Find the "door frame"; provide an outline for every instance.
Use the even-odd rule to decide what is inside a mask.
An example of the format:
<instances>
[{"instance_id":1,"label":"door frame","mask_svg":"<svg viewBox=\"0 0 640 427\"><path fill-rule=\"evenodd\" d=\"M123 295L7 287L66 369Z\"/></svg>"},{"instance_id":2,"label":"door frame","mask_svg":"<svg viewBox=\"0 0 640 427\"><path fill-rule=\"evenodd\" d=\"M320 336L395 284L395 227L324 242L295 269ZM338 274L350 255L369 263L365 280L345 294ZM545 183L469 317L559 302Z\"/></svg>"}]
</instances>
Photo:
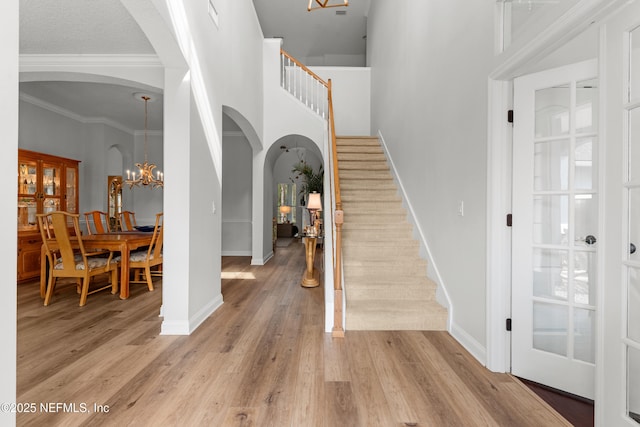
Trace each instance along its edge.
<instances>
[{"instance_id":1,"label":"door frame","mask_svg":"<svg viewBox=\"0 0 640 427\"><path fill-rule=\"evenodd\" d=\"M584 31L591 25L597 25L604 18L624 7L624 0L581 0L560 16L551 27L531 40L514 43L496 58L496 66L488 77L487 217L486 322L486 351L485 364L488 369L497 372L510 372L510 336L505 327L506 319L511 317L511 230L506 225L506 215L511 212L512 174L512 160L511 156L512 134L511 124L507 122L507 111L513 107L513 78L535 71L537 62ZM597 367L596 373L596 414L601 413L598 409L599 402L603 402L604 392ZM597 318L596 335L601 338L603 298L599 298L597 304ZM602 345L599 337L596 350L597 366L602 359ZM599 159L604 159L603 154L605 143L599 145ZM605 197L599 197L600 210ZM603 182L598 182L599 189L604 189ZM597 280L602 280L600 268ZM600 173L599 180L603 179L605 173ZM599 228L605 222L600 220Z\"/></svg>"}]
</instances>

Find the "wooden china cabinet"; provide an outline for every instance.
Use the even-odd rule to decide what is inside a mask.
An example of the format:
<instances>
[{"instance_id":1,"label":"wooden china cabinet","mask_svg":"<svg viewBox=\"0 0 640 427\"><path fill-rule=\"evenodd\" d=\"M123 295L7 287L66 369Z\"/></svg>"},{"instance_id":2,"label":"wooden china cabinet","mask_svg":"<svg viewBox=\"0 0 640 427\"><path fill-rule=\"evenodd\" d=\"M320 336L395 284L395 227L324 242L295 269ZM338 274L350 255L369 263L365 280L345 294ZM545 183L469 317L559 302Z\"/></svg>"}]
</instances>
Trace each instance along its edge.
<instances>
[{"instance_id":1,"label":"wooden china cabinet","mask_svg":"<svg viewBox=\"0 0 640 427\"><path fill-rule=\"evenodd\" d=\"M17 247L18 251L17 274L17 280L22 281L40 276L40 255L42 242L36 219L36 214L60 210L77 213L79 205L78 191L79 181L78 177L79 167L79 161L31 151L19 149L18 174L18 203L17 222L18 238Z\"/></svg>"}]
</instances>

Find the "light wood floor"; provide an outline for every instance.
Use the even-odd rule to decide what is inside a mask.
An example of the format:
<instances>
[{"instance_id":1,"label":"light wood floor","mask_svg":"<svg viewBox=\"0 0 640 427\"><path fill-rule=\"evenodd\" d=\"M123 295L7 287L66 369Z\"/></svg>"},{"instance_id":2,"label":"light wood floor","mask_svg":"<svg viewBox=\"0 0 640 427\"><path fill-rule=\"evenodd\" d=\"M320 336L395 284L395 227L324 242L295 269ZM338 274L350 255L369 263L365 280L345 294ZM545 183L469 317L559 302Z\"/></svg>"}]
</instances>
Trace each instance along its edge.
<instances>
[{"instance_id":1,"label":"light wood floor","mask_svg":"<svg viewBox=\"0 0 640 427\"><path fill-rule=\"evenodd\" d=\"M303 246L296 243L277 250L276 256L264 267L251 266L249 257L224 257L223 270L245 278L223 280L224 305L190 336L160 336L161 284L151 293L143 286L133 288L131 298L125 302L106 292L90 296L86 307L78 307L78 297L73 288L60 287L48 308L42 306L36 283L19 285L17 393L19 404L36 403L36 413L18 413L18 426L311 426L552 426L569 424L525 387L505 374L489 373L445 332L348 332L344 339L333 339L323 331L323 288L306 289L298 286L304 267ZM103 408L103 413L94 412L94 404Z\"/></svg>"}]
</instances>

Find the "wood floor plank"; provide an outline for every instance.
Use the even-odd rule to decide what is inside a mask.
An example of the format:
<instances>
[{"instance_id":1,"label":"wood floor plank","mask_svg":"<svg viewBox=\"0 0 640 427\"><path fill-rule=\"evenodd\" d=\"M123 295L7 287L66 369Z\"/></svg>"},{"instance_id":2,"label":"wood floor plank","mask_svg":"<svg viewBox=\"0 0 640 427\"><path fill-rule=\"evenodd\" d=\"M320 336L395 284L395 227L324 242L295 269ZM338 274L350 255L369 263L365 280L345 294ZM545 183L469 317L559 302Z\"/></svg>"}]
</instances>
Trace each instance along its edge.
<instances>
[{"instance_id":1,"label":"wood floor plank","mask_svg":"<svg viewBox=\"0 0 640 427\"><path fill-rule=\"evenodd\" d=\"M392 415L392 412L376 369L367 343L372 332L349 331L345 340L347 363L354 391L354 395L359 411L359 417L364 426L379 426L396 425L401 421Z\"/></svg>"},{"instance_id":2,"label":"wood floor plank","mask_svg":"<svg viewBox=\"0 0 640 427\"><path fill-rule=\"evenodd\" d=\"M567 425L562 418L508 375L488 372L447 333L347 331L344 339L333 338L324 331L324 288L301 288L299 280L305 268L304 247L296 242L286 247L279 247L274 258L264 266L251 266L251 257L223 257L222 267L231 279L222 279L223 305L189 336L159 336L162 319L158 314L162 299L162 282L157 282L155 292L148 292L145 287L132 287L130 300L123 301L107 292L91 295L85 307L79 307L75 289L60 287L49 307L43 307L37 282L18 286L18 318L17 393L19 402L52 403L53 411L17 414L18 426L112 426L116 425L209 426L333 426L366 427L389 426L496 425L500 426ZM72 412L72 406L82 409L81 404L89 405L88 412ZM72 405L56 411L56 404ZM94 412L93 404L99 405L103 412Z\"/></svg>"},{"instance_id":3,"label":"wood floor plank","mask_svg":"<svg viewBox=\"0 0 640 427\"><path fill-rule=\"evenodd\" d=\"M327 382L325 387L326 413L326 419L325 421L327 426L356 426L363 425L359 418L359 414L351 386L351 382Z\"/></svg>"},{"instance_id":4,"label":"wood floor plank","mask_svg":"<svg viewBox=\"0 0 640 427\"><path fill-rule=\"evenodd\" d=\"M415 410L416 408L407 400L406 395L414 393L416 390L407 390L407 385L397 366L381 343L384 337L382 336L371 335L367 341L374 365L376 373L382 385L387 401L398 421L408 423L414 423L418 421L418 417Z\"/></svg>"},{"instance_id":5,"label":"wood floor plank","mask_svg":"<svg viewBox=\"0 0 640 427\"><path fill-rule=\"evenodd\" d=\"M330 335L325 335L323 338L324 358L323 362L324 366L324 381L351 381L351 372L348 364L347 345L344 339L340 338L335 338Z\"/></svg>"}]
</instances>

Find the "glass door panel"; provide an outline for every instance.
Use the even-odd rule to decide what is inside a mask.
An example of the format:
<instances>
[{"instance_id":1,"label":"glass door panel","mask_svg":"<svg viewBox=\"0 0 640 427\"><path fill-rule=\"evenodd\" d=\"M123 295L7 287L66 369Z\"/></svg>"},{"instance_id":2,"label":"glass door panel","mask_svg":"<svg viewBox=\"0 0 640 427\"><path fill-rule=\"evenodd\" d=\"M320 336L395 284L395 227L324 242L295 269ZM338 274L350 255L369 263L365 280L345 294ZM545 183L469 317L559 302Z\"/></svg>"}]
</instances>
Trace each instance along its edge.
<instances>
[{"instance_id":1,"label":"glass door panel","mask_svg":"<svg viewBox=\"0 0 640 427\"><path fill-rule=\"evenodd\" d=\"M571 93L569 84L562 84L556 86L537 90L535 94L535 107L536 111L535 124L535 136L537 139L542 138L563 136L569 133L570 104L571 100L570 95Z\"/></svg>"},{"instance_id":2,"label":"glass door panel","mask_svg":"<svg viewBox=\"0 0 640 427\"><path fill-rule=\"evenodd\" d=\"M595 133L597 130L598 108L598 91L593 89L597 89L597 79L591 79L587 80L576 82L575 129L576 133Z\"/></svg>"},{"instance_id":3,"label":"glass door panel","mask_svg":"<svg viewBox=\"0 0 640 427\"><path fill-rule=\"evenodd\" d=\"M628 176L630 181L640 179L640 144L629 144L628 148L629 166ZM640 108L636 108L628 111L628 137L629 141L636 141L640 140Z\"/></svg>"},{"instance_id":4,"label":"glass door panel","mask_svg":"<svg viewBox=\"0 0 640 427\"><path fill-rule=\"evenodd\" d=\"M627 319L627 335L629 339L640 343L640 310L637 309L640 307L640 269L636 268L629 268L628 275L628 293L627 310L628 314Z\"/></svg>"},{"instance_id":5,"label":"glass door panel","mask_svg":"<svg viewBox=\"0 0 640 427\"><path fill-rule=\"evenodd\" d=\"M535 173L534 182L534 189L539 191L546 190L562 190L567 188L569 175L569 167L568 163L569 153L569 140L565 139L554 139L544 140L536 142L534 156Z\"/></svg>"},{"instance_id":6,"label":"glass door panel","mask_svg":"<svg viewBox=\"0 0 640 427\"><path fill-rule=\"evenodd\" d=\"M566 195L537 195L533 197L533 241L537 244L567 244L567 229L569 200Z\"/></svg>"},{"instance_id":7,"label":"glass door panel","mask_svg":"<svg viewBox=\"0 0 640 427\"><path fill-rule=\"evenodd\" d=\"M76 206L77 190L77 181L78 183L77 169L70 167L66 167L66 188L65 190L66 208L67 211L73 213L78 213L78 206Z\"/></svg>"},{"instance_id":8,"label":"glass door panel","mask_svg":"<svg viewBox=\"0 0 640 427\"><path fill-rule=\"evenodd\" d=\"M35 195L37 191L37 162L26 161L19 164L18 192L19 194L30 195Z\"/></svg>"},{"instance_id":9,"label":"glass door panel","mask_svg":"<svg viewBox=\"0 0 640 427\"><path fill-rule=\"evenodd\" d=\"M591 364L595 364L595 348L596 344L595 339L595 311L587 309L575 308L573 321L574 327L573 333L574 341L573 345L574 349L574 358Z\"/></svg>"},{"instance_id":10,"label":"glass door panel","mask_svg":"<svg viewBox=\"0 0 640 427\"><path fill-rule=\"evenodd\" d=\"M36 226L37 200L33 197L29 197L21 196L18 201L18 216L17 214L18 222L18 231L22 231L32 229Z\"/></svg>"},{"instance_id":11,"label":"glass door panel","mask_svg":"<svg viewBox=\"0 0 640 427\"><path fill-rule=\"evenodd\" d=\"M538 248L533 250L533 296L545 299L562 300L566 300L568 293L567 283L568 271L568 251Z\"/></svg>"},{"instance_id":12,"label":"glass door panel","mask_svg":"<svg viewBox=\"0 0 640 427\"><path fill-rule=\"evenodd\" d=\"M46 163L43 167L43 192L45 196L60 196L60 167L56 166L46 165Z\"/></svg>"},{"instance_id":13,"label":"glass door panel","mask_svg":"<svg viewBox=\"0 0 640 427\"><path fill-rule=\"evenodd\" d=\"M590 190L594 188L593 175L594 177L593 165L594 163L593 148L597 142L596 136L589 136L591 137L577 138L574 157L575 183L576 189L585 190Z\"/></svg>"},{"instance_id":14,"label":"glass door panel","mask_svg":"<svg viewBox=\"0 0 640 427\"><path fill-rule=\"evenodd\" d=\"M636 27L630 34L630 58L629 62L630 66L629 74L630 78L629 85L629 97L628 102L640 100L640 27Z\"/></svg>"}]
</instances>

